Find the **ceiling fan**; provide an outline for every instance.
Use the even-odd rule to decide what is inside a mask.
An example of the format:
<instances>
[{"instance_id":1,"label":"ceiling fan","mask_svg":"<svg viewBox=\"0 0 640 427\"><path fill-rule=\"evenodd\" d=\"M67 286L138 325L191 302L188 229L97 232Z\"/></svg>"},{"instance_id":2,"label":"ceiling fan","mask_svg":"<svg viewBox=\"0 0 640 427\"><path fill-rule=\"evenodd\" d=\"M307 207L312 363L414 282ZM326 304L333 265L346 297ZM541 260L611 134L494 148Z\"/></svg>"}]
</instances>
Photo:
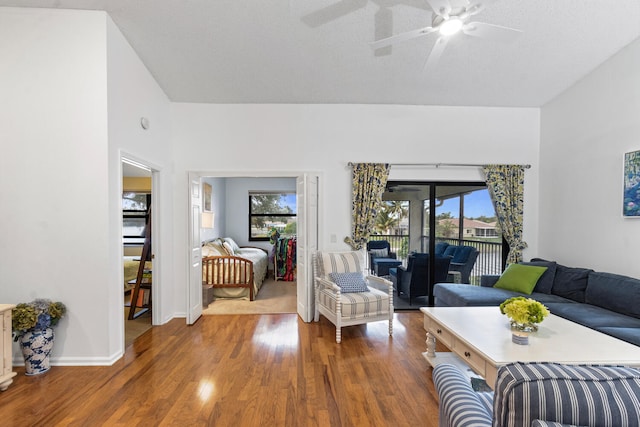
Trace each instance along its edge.
<instances>
[{"instance_id":1,"label":"ceiling fan","mask_svg":"<svg viewBox=\"0 0 640 427\"><path fill-rule=\"evenodd\" d=\"M432 22L430 26L395 35L372 42L371 45L374 50L392 45L396 43L436 33L438 36L424 66L425 70L431 70L437 63L451 37L461 32L466 35L501 42L511 42L521 34L520 30L482 22L469 22L470 18L484 10L485 6L496 0L482 0L476 1L466 0L466 5L461 7L453 7L449 0L426 0L433 11Z\"/></svg>"}]
</instances>

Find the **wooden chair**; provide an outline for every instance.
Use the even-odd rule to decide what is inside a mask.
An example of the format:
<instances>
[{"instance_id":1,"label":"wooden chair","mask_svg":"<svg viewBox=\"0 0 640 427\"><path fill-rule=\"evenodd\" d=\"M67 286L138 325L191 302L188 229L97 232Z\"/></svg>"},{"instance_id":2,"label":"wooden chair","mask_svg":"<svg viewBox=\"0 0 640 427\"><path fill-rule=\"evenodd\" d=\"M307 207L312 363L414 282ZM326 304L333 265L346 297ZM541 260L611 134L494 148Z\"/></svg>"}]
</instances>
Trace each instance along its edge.
<instances>
[{"instance_id":1,"label":"wooden chair","mask_svg":"<svg viewBox=\"0 0 640 427\"><path fill-rule=\"evenodd\" d=\"M351 252L316 252L313 257L315 296L315 312L314 321L319 321L320 314L324 315L328 320L336 326L336 342L341 343L341 327L385 320L389 321L389 336L393 331L393 290L392 283L386 279L370 275L366 272L365 251L353 251ZM367 285L367 290L362 292L345 292L332 278L332 272L334 277L343 273L361 273Z\"/></svg>"}]
</instances>

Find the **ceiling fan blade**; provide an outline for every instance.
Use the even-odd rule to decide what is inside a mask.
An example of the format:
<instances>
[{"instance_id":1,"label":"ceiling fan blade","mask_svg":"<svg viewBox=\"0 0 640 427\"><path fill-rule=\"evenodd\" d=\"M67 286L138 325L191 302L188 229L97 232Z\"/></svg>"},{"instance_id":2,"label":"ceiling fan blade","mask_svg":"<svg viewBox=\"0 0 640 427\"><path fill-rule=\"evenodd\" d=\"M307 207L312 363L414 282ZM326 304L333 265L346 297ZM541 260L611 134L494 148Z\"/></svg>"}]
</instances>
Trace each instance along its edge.
<instances>
[{"instance_id":1,"label":"ceiling fan blade","mask_svg":"<svg viewBox=\"0 0 640 427\"><path fill-rule=\"evenodd\" d=\"M429 5L435 14L448 18L452 8L449 0L426 0Z\"/></svg>"},{"instance_id":2,"label":"ceiling fan blade","mask_svg":"<svg viewBox=\"0 0 640 427\"><path fill-rule=\"evenodd\" d=\"M433 70L440 58L448 42L449 38L447 37L439 37L436 41L426 61L424 66L424 70L428 72Z\"/></svg>"},{"instance_id":3,"label":"ceiling fan blade","mask_svg":"<svg viewBox=\"0 0 640 427\"><path fill-rule=\"evenodd\" d=\"M403 33L383 39L372 42L370 44L373 49L377 49L391 45L399 42L408 40L422 36L432 33L435 29L431 27L426 27L424 28L418 29Z\"/></svg>"},{"instance_id":4,"label":"ceiling fan blade","mask_svg":"<svg viewBox=\"0 0 640 427\"><path fill-rule=\"evenodd\" d=\"M393 15L391 9L386 7L381 7L374 16L374 39L379 40L393 36ZM384 56L392 53L392 46L388 46L385 48L376 49L374 53L375 56Z\"/></svg>"},{"instance_id":5,"label":"ceiling fan blade","mask_svg":"<svg viewBox=\"0 0 640 427\"><path fill-rule=\"evenodd\" d=\"M518 36L522 34L521 30L480 22L472 22L465 25L462 30L464 34L489 40L501 42L513 42Z\"/></svg>"},{"instance_id":6,"label":"ceiling fan blade","mask_svg":"<svg viewBox=\"0 0 640 427\"><path fill-rule=\"evenodd\" d=\"M301 21L313 28L318 27L339 18L364 7L368 4L368 0L342 0L306 15L301 18Z\"/></svg>"}]
</instances>

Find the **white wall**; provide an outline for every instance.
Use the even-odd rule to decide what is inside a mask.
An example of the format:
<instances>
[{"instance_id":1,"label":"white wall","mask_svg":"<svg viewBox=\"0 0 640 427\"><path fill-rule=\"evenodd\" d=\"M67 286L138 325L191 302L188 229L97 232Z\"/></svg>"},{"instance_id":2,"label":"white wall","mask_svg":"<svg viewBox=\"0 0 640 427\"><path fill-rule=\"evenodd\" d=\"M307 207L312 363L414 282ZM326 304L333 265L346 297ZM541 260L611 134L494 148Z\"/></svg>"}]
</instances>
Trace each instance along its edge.
<instances>
[{"instance_id":1,"label":"white wall","mask_svg":"<svg viewBox=\"0 0 640 427\"><path fill-rule=\"evenodd\" d=\"M296 178L273 178L265 177L263 178L231 178L227 179L226 193L226 236L233 238L240 246L253 246L267 249L270 253L273 246L269 242L253 241L249 241L248 237L249 229L249 217L248 195L250 191L279 191L296 192Z\"/></svg>"},{"instance_id":2,"label":"white wall","mask_svg":"<svg viewBox=\"0 0 640 427\"><path fill-rule=\"evenodd\" d=\"M636 40L574 86L542 108L541 115L540 186L540 255L573 266L581 266L640 278L640 264L637 260L637 241L640 236L640 219L622 219L622 165L624 152L640 150L640 40Z\"/></svg>"},{"instance_id":3,"label":"white wall","mask_svg":"<svg viewBox=\"0 0 640 427\"><path fill-rule=\"evenodd\" d=\"M185 209L176 212L176 231L175 251L187 252L187 171L216 171L222 176L255 176L256 170L274 176L296 176L278 172L287 171L316 171L321 174L320 189L319 248L329 250L349 250L342 240L351 233L351 170L347 162L422 163L427 162L484 163L530 163L533 167L526 172L525 209L525 238L530 247L524 257L537 255L537 225L539 118L539 109L353 105L217 105L174 103L172 108L173 138L180 147L174 154L176 176L174 197L177 205L185 203ZM478 168L392 168L391 179L483 180ZM176 284L182 285L187 257L176 259ZM331 243L331 235L336 235L336 243Z\"/></svg>"},{"instance_id":4,"label":"white wall","mask_svg":"<svg viewBox=\"0 0 640 427\"><path fill-rule=\"evenodd\" d=\"M121 191L120 150L148 160L161 169L158 179L159 187L167 189L161 197L159 217L163 233L154 243L163 248L159 276L173 277L172 228L172 176L169 161L171 154L168 100L105 12L92 11L0 8L0 120L2 152L0 159L0 194L5 203L0 204L0 234L4 243L0 249L0 300L9 303L26 302L41 296L61 301L68 306L68 314L56 328L56 339L52 359L53 364L110 364L123 353L123 302L121 256ZM174 314L171 280L162 289L164 305L155 307L169 319ZM143 132L138 124L142 115L149 117L152 124L150 131ZM22 363L17 346L13 348L15 363Z\"/></svg>"},{"instance_id":5,"label":"white wall","mask_svg":"<svg viewBox=\"0 0 640 427\"><path fill-rule=\"evenodd\" d=\"M173 250L173 213L174 205L172 197L172 152L169 101L167 97L109 16L103 13L107 26L107 71L109 162L109 295L110 316L109 325L110 354L113 361L123 353L124 309L124 296L122 290L122 254L121 223L122 219L121 204L122 193L121 182L121 154L142 162L156 169L152 190L153 203L152 218L154 229L152 248L154 256L154 298L153 324L162 324L171 319L176 311L174 304L173 270L175 254ZM148 119L149 127L145 131L140 124L142 116Z\"/></svg>"},{"instance_id":6,"label":"white wall","mask_svg":"<svg viewBox=\"0 0 640 427\"><path fill-rule=\"evenodd\" d=\"M201 180L208 183L212 186L212 211L214 215L214 228L210 229L201 229L201 240L204 241L226 236L226 186L227 178L216 178L206 177Z\"/></svg>"},{"instance_id":7,"label":"white wall","mask_svg":"<svg viewBox=\"0 0 640 427\"><path fill-rule=\"evenodd\" d=\"M56 339L52 357L54 363L71 364L80 360L92 359L100 363L108 359L110 353L109 330L109 265L105 262L109 257L109 173L107 127L106 17L104 13L34 9L0 8L0 121L2 153L0 157L0 233L3 243L0 247L0 300L7 303L27 302L37 297L61 301L68 306L68 314L55 329ZM15 360L19 363L22 358L14 347Z\"/></svg>"}]
</instances>

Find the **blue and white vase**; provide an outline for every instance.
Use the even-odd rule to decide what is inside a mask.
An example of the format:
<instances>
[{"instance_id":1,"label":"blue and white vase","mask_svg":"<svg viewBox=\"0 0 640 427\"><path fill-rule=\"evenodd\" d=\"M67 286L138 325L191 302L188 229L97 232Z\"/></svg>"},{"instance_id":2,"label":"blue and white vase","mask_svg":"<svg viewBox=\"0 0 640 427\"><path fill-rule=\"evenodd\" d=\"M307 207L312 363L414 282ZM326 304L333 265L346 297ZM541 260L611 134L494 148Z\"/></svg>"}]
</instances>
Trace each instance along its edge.
<instances>
[{"instance_id":1,"label":"blue and white vase","mask_svg":"<svg viewBox=\"0 0 640 427\"><path fill-rule=\"evenodd\" d=\"M50 354L53 347L54 339L54 333L52 328L45 328L47 329L29 331L23 334L20 339L20 345L23 355L25 363L25 375L37 375L46 372L50 369Z\"/></svg>"}]
</instances>

